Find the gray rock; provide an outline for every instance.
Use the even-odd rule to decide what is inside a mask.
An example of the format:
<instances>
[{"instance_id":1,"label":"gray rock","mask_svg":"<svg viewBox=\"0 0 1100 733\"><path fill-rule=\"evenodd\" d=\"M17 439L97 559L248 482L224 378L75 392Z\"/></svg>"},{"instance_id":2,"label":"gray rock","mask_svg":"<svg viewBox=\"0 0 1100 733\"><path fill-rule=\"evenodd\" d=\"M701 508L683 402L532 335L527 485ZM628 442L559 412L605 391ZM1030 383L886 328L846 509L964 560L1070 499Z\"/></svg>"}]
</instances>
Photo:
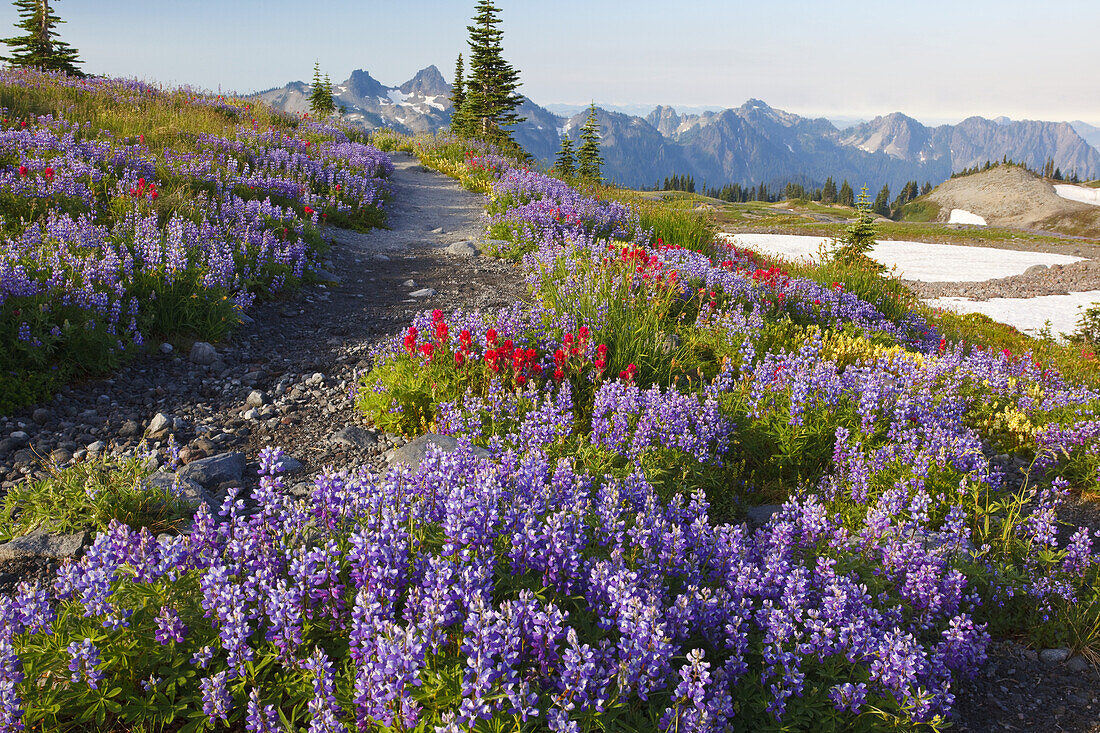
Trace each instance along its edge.
<instances>
[{"instance_id":1,"label":"gray rock","mask_svg":"<svg viewBox=\"0 0 1100 733\"><path fill-rule=\"evenodd\" d=\"M318 268L314 272L318 280L323 283L327 283L338 284L342 282L340 278L327 270Z\"/></svg>"},{"instance_id":2,"label":"gray rock","mask_svg":"<svg viewBox=\"0 0 1100 733\"><path fill-rule=\"evenodd\" d=\"M209 489L228 482L240 482L247 461L243 452L231 452L194 461L181 468L179 472L181 477L194 481Z\"/></svg>"},{"instance_id":3,"label":"gray rock","mask_svg":"<svg viewBox=\"0 0 1100 733\"><path fill-rule=\"evenodd\" d=\"M91 454L96 455L102 452L106 447L105 441L99 440L93 442L86 446L87 451Z\"/></svg>"},{"instance_id":4,"label":"gray rock","mask_svg":"<svg viewBox=\"0 0 1100 733\"><path fill-rule=\"evenodd\" d=\"M135 437L141 433L140 425L135 420L126 420L119 430L119 436L125 438L130 438Z\"/></svg>"},{"instance_id":5,"label":"gray rock","mask_svg":"<svg viewBox=\"0 0 1100 733\"><path fill-rule=\"evenodd\" d=\"M1070 657L1071 653L1068 648L1053 648L1049 649L1044 649L1039 652L1039 660L1048 664L1052 664L1064 662Z\"/></svg>"},{"instance_id":6,"label":"gray rock","mask_svg":"<svg viewBox=\"0 0 1100 733\"><path fill-rule=\"evenodd\" d=\"M423 288L414 291L409 294L411 298L428 298L436 295L437 291L431 288Z\"/></svg>"},{"instance_id":7,"label":"gray rock","mask_svg":"<svg viewBox=\"0 0 1100 733\"><path fill-rule=\"evenodd\" d=\"M301 462L294 458L284 454L280 461L276 464L279 468L281 473L288 475L296 473L302 470L304 466Z\"/></svg>"},{"instance_id":8,"label":"gray rock","mask_svg":"<svg viewBox=\"0 0 1100 733\"><path fill-rule=\"evenodd\" d=\"M270 399L265 392L258 390L251 391L246 400L246 404L251 407L259 408L270 403Z\"/></svg>"},{"instance_id":9,"label":"gray rock","mask_svg":"<svg viewBox=\"0 0 1100 733\"><path fill-rule=\"evenodd\" d=\"M189 360L193 363L200 365L212 365L216 360L218 355L214 346L208 342L196 341L192 347L189 356Z\"/></svg>"},{"instance_id":10,"label":"gray rock","mask_svg":"<svg viewBox=\"0 0 1100 733\"><path fill-rule=\"evenodd\" d=\"M405 287L414 288L418 284L412 279L408 279L401 284Z\"/></svg>"},{"instance_id":11,"label":"gray rock","mask_svg":"<svg viewBox=\"0 0 1100 733\"><path fill-rule=\"evenodd\" d=\"M446 251L450 254L463 257L471 257L478 256L480 252L473 242L464 241L454 243L446 247Z\"/></svg>"},{"instance_id":12,"label":"gray rock","mask_svg":"<svg viewBox=\"0 0 1100 733\"><path fill-rule=\"evenodd\" d=\"M748 522L751 526L758 527L765 525L772 517L776 513L781 510L781 505L773 504L749 507L746 512Z\"/></svg>"},{"instance_id":13,"label":"gray rock","mask_svg":"<svg viewBox=\"0 0 1100 733\"><path fill-rule=\"evenodd\" d=\"M260 419L261 415L260 411L253 407L244 412L243 415L244 418L250 420L256 420Z\"/></svg>"},{"instance_id":14,"label":"gray rock","mask_svg":"<svg viewBox=\"0 0 1100 733\"><path fill-rule=\"evenodd\" d=\"M255 320L243 312L239 312L238 315L239 322L243 325L250 325L256 322Z\"/></svg>"},{"instance_id":15,"label":"gray rock","mask_svg":"<svg viewBox=\"0 0 1100 733\"><path fill-rule=\"evenodd\" d=\"M10 433L9 439L13 442L14 446L19 447L27 444L31 438L24 430L18 430Z\"/></svg>"},{"instance_id":16,"label":"gray rock","mask_svg":"<svg viewBox=\"0 0 1100 733\"><path fill-rule=\"evenodd\" d=\"M143 485L147 487L170 493L193 508L197 508L200 504L205 503L215 509L218 505L216 499L198 482L167 471L159 471L145 478Z\"/></svg>"},{"instance_id":17,"label":"gray rock","mask_svg":"<svg viewBox=\"0 0 1100 733\"><path fill-rule=\"evenodd\" d=\"M146 436L152 439L159 439L165 437L172 429L173 423L173 419L163 413L157 413L151 421L146 430Z\"/></svg>"},{"instance_id":18,"label":"gray rock","mask_svg":"<svg viewBox=\"0 0 1100 733\"><path fill-rule=\"evenodd\" d=\"M172 353L173 347L171 343L164 342L160 344L159 349L162 354L167 355Z\"/></svg>"},{"instance_id":19,"label":"gray rock","mask_svg":"<svg viewBox=\"0 0 1100 733\"><path fill-rule=\"evenodd\" d=\"M49 421L51 414L49 410L44 408L37 408L32 414L32 419L37 425L42 425Z\"/></svg>"},{"instance_id":20,"label":"gray rock","mask_svg":"<svg viewBox=\"0 0 1100 733\"><path fill-rule=\"evenodd\" d=\"M1066 665L1067 669L1073 673L1080 674L1087 672L1093 667L1082 655L1075 655L1067 660Z\"/></svg>"},{"instance_id":21,"label":"gray rock","mask_svg":"<svg viewBox=\"0 0 1100 733\"><path fill-rule=\"evenodd\" d=\"M1050 268L1044 264L1036 264L1029 267L1024 271L1023 275L1036 275Z\"/></svg>"},{"instance_id":22,"label":"gray rock","mask_svg":"<svg viewBox=\"0 0 1100 733\"><path fill-rule=\"evenodd\" d=\"M73 458L73 454L68 450L64 448L57 448L50 453L50 460L57 465L63 465L69 462Z\"/></svg>"},{"instance_id":23,"label":"gray rock","mask_svg":"<svg viewBox=\"0 0 1100 733\"><path fill-rule=\"evenodd\" d=\"M432 228L431 233L436 234L442 234L444 233L444 229L441 225L440 227Z\"/></svg>"},{"instance_id":24,"label":"gray rock","mask_svg":"<svg viewBox=\"0 0 1100 733\"><path fill-rule=\"evenodd\" d=\"M343 428L335 433L330 437L330 441L335 444L356 448L363 449L367 448L377 443L377 437L371 432L361 427L352 425Z\"/></svg>"},{"instance_id":25,"label":"gray rock","mask_svg":"<svg viewBox=\"0 0 1100 733\"><path fill-rule=\"evenodd\" d=\"M14 539L4 544L0 544L0 561L34 558L42 558L59 559L75 557L87 542L88 535L87 531L63 535L52 535L42 530L36 530L28 534Z\"/></svg>"},{"instance_id":26,"label":"gray rock","mask_svg":"<svg viewBox=\"0 0 1100 733\"><path fill-rule=\"evenodd\" d=\"M428 433L388 452L385 457L388 464L405 463L415 472L418 468L432 446L448 454L458 449L457 439L451 436L446 436ZM484 458L490 457L489 452L483 448L474 447L473 452L476 456Z\"/></svg>"}]
</instances>

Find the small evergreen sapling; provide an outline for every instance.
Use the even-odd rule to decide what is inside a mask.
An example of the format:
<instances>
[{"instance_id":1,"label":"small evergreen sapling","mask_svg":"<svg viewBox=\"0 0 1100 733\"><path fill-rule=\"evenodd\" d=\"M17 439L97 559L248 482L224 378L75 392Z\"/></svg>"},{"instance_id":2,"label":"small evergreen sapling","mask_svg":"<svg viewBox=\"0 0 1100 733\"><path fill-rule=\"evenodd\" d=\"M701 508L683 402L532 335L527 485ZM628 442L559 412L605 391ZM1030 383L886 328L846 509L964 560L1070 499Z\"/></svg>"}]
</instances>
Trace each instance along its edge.
<instances>
[{"instance_id":1,"label":"small evergreen sapling","mask_svg":"<svg viewBox=\"0 0 1100 733\"><path fill-rule=\"evenodd\" d=\"M319 63L315 63L314 73L310 97L310 110L317 117L325 117L335 112L336 107L331 90L331 84L326 74L323 78L319 68Z\"/></svg>"},{"instance_id":2,"label":"small evergreen sapling","mask_svg":"<svg viewBox=\"0 0 1100 733\"><path fill-rule=\"evenodd\" d=\"M882 265L868 256L876 243L877 233L874 223L866 186L864 186L856 203L857 219L848 227L844 236L835 242L832 253L833 259L841 264L881 273L885 270Z\"/></svg>"}]
</instances>

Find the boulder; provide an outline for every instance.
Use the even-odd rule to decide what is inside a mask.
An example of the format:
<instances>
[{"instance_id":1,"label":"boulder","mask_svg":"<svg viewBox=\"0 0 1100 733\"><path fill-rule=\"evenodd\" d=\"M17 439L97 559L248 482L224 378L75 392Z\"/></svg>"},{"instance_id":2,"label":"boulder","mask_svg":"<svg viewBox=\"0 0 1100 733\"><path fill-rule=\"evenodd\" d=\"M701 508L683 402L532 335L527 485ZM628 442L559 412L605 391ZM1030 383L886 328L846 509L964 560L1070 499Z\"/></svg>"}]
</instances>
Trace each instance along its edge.
<instances>
[{"instance_id":1,"label":"boulder","mask_svg":"<svg viewBox=\"0 0 1100 733\"><path fill-rule=\"evenodd\" d=\"M194 461L188 464L179 470L179 476L194 481L208 489L215 488L224 483L240 481L244 472L246 461L244 453L238 452L230 452Z\"/></svg>"},{"instance_id":2,"label":"boulder","mask_svg":"<svg viewBox=\"0 0 1100 733\"><path fill-rule=\"evenodd\" d=\"M781 510L781 505L775 504L769 504L749 507L746 512L747 521L751 527L761 527L768 523L774 514Z\"/></svg>"},{"instance_id":3,"label":"boulder","mask_svg":"<svg viewBox=\"0 0 1100 733\"><path fill-rule=\"evenodd\" d=\"M330 437L330 441L335 444L360 449L365 449L377 443L377 437L371 432L361 427L352 425L343 428L335 433Z\"/></svg>"},{"instance_id":4,"label":"boulder","mask_svg":"<svg viewBox=\"0 0 1100 733\"><path fill-rule=\"evenodd\" d=\"M214 346L208 342L200 341L196 341L192 347L189 356L189 360L193 363L200 365L211 365L217 360L217 352Z\"/></svg>"},{"instance_id":5,"label":"boulder","mask_svg":"<svg viewBox=\"0 0 1100 733\"><path fill-rule=\"evenodd\" d=\"M390 450L385 456L387 463L391 465L399 463L403 463L407 465L415 472L418 468L432 446L446 453L454 452L458 447L458 441L455 437L428 433L417 438L397 448ZM486 449L474 446L473 452L477 457L487 458L491 455Z\"/></svg>"},{"instance_id":6,"label":"boulder","mask_svg":"<svg viewBox=\"0 0 1100 733\"><path fill-rule=\"evenodd\" d=\"M446 247L446 251L450 254L462 257L473 257L478 256L480 252L473 242L465 241L460 242L456 242Z\"/></svg>"},{"instance_id":7,"label":"boulder","mask_svg":"<svg viewBox=\"0 0 1100 733\"><path fill-rule=\"evenodd\" d=\"M267 394L259 390L252 390L249 394L246 400L246 404L250 407L258 408L263 406L269 404L270 400Z\"/></svg>"},{"instance_id":8,"label":"boulder","mask_svg":"<svg viewBox=\"0 0 1100 733\"><path fill-rule=\"evenodd\" d=\"M167 471L159 471L146 478L143 482L144 486L171 493L190 506L197 509L200 504L205 503L213 508L217 508L219 504L214 497L201 485L197 482Z\"/></svg>"},{"instance_id":9,"label":"boulder","mask_svg":"<svg viewBox=\"0 0 1100 733\"><path fill-rule=\"evenodd\" d=\"M62 535L52 535L43 530L36 530L28 534L0 545L0 561L7 561L34 558L59 559L75 557L87 543L88 535L86 531Z\"/></svg>"},{"instance_id":10,"label":"boulder","mask_svg":"<svg viewBox=\"0 0 1100 733\"><path fill-rule=\"evenodd\" d=\"M173 419L163 413L157 413L150 422L146 430L146 436L151 439L157 440L165 438L173 429Z\"/></svg>"}]
</instances>

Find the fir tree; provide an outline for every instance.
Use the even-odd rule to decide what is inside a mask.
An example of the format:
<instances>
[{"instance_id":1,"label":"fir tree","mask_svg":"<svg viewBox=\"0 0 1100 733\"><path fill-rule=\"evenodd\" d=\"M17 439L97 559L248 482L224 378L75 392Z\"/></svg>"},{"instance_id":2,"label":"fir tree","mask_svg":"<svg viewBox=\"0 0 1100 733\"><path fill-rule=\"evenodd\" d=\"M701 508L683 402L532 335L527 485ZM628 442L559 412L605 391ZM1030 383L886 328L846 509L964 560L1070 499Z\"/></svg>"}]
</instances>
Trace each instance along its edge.
<instances>
[{"instance_id":1,"label":"fir tree","mask_svg":"<svg viewBox=\"0 0 1100 733\"><path fill-rule=\"evenodd\" d=\"M319 63L315 62L314 73L309 101L311 112L317 117L325 117L335 112L335 103L331 91L331 85L327 76L322 77L319 67Z\"/></svg>"},{"instance_id":2,"label":"fir tree","mask_svg":"<svg viewBox=\"0 0 1100 733\"><path fill-rule=\"evenodd\" d=\"M588 116L581 130L580 136L582 143L578 150L577 161L577 172L579 177L588 182L599 183L602 179L601 169L603 162L600 150L600 130L594 103L590 107Z\"/></svg>"},{"instance_id":3,"label":"fir tree","mask_svg":"<svg viewBox=\"0 0 1100 733\"><path fill-rule=\"evenodd\" d=\"M920 195L926 195L932 191L933 187L930 181L926 181L923 185L920 190Z\"/></svg>"},{"instance_id":4,"label":"fir tree","mask_svg":"<svg viewBox=\"0 0 1100 733\"><path fill-rule=\"evenodd\" d=\"M468 134L463 113L466 97L464 86L464 67L463 56L459 53L457 60L452 94L450 100L452 104L452 112L450 124L450 132L460 135Z\"/></svg>"},{"instance_id":5,"label":"fir tree","mask_svg":"<svg viewBox=\"0 0 1100 733\"><path fill-rule=\"evenodd\" d=\"M555 169L559 175L565 178L571 178L575 172L575 161L572 141L567 135L562 135L560 149L555 164ZM667 178L666 180L666 189L667 187Z\"/></svg>"},{"instance_id":6,"label":"fir tree","mask_svg":"<svg viewBox=\"0 0 1100 733\"><path fill-rule=\"evenodd\" d=\"M880 273L884 270L883 266L870 258L868 254L876 243L877 234L874 224L871 206L868 199L866 186L864 186L856 203L857 219L847 229L844 236L834 243L833 258L844 265L861 268Z\"/></svg>"},{"instance_id":7,"label":"fir tree","mask_svg":"<svg viewBox=\"0 0 1100 733\"><path fill-rule=\"evenodd\" d=\"M520 85L518 72L503 58L501 42L503 33L498 27L500 10L489 0L479 0L472 25L468 26L470 55L469 60L470 72L464 86L465 100L460 114L470 134L498 143L515 144L510 135L510 127L524 120L514 112L523 101L517 90Z\"/></svg>"},{"instance_id":8,"label":"fir tree","mask_svg":"<svg viewBox=\"0 0 1100 733\"><path fill-rule=\"evenodd\" d=\"M876 197L872 209L878 215L888 217L890 213L889 202L889 186L885 184Z\"/></svg>"},{"instance_id":9,"label":"fir tree","mask_svg":"<svg viewBox=\"0 0 1100 733\"><path fill-rule=\"evenodd\" d=\"M855 203L853 190L846 178L843 180L837 201L840 205L852 207Z\"/></svg>"},{"instance_id":10,"label":"fir tree","mask_svg":"<svg viewBox=\"0 0 1100 733\"><path fill-rule=\"evenodd\" d=\"M64 22L50 9L50 0L14 0L13 4L22 19L15 27L26 31L23 35L1 40L13 50L10 56L0 58L16 67L35 67L52 71L60 71L73 76L84 76L76 66L79 62L76 49L59 40L55 26Z\"/></svg>"},{"instance_id":11,"label":"fir tree","mask_svg":"<svg viewBox=\"0 0 1100 733\"><path fill-rule=\"evenodd\" d=\"M837 202L837 190L836 185L830 175L826 180L821 193L821 200L823 204L831 204Z\"/></svg>"}]
</instances>

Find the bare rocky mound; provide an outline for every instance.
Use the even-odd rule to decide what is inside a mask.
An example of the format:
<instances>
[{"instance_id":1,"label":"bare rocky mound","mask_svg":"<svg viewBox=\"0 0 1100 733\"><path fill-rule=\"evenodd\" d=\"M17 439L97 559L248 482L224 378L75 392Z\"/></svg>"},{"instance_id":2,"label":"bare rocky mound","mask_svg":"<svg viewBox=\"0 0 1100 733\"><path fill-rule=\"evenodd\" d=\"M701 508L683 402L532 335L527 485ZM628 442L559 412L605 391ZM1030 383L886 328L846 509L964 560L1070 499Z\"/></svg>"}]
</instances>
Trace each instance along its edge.
<instances>
[{"instance_id":1,"label":"bare rocky mound","mask_svg":"<svg viewBox=\"0 0 1100 733\"><path fill-rule=\"evenodd\" d=\"M1001 165L982 172L948 180L928 195L926 200L940 207L939 219L947 222L952 209L962 209L984 217L989 225L1038 230L1081 236L1100 236L1100 208L1062 198L1055 193L1052 185L1027 170L1016 166Z\"/></svg>"}]
</instances>

